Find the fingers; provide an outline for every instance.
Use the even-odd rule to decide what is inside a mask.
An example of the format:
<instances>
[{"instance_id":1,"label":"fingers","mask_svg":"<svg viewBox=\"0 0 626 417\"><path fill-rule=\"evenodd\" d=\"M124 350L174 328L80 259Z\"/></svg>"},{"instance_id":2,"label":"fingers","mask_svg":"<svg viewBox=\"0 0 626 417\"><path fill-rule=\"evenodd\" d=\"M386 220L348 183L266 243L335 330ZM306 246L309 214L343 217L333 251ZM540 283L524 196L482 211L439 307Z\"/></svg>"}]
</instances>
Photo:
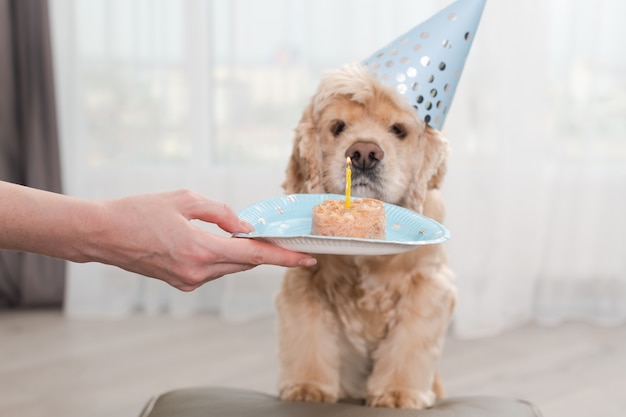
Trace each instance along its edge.
<instances>
[{"instance_id":1,"label":"fingers","mask_svg":"<svg viewBox=\"0 0 626 417\"><path fill-rule=\"evenodd\" d=\"M183 291L192 291L199 287L205 283L229 274L240 272L252 269L257 266L265 264L289 267L301 266L306 267L314 266L318 261L309 255L291 251L266 243L245 239L225 239L225 243L222 251L227 254L224 261L220 262L211 261L206 267L205 271L199 277L194 278L181 276L175 283L170 281L171 285Z\"/></svg>"},{"instance_id":2,"label":"fingers","mask_svg":"<svg viewBox=\"0 0 626 417\"><path fill-rule=\"evenodd\" d=\"M186 291L187 292L195 290L206 283L219 278L223 276L252 269L258 265L253 265L237 263L220 263L218 264L213 264L205 271L205 275L200 280L196 279L191 279L187 277L181 277L178 281L174 282L169 281L170 285L182 291Z\"/></svg>"},{"instance_id":3,"label":"fingers","mask_svg":"<svg viewBox=\"0 0 626 417\"><path fill-rule=\"evenodd\" d=\"M268 264L289 267L303 266L308 267L315 265L317 261L311 256L307 254L296 252L267 243L243 238L229 238L224 241L221 252L226 255L227 262L236 262L249 263L255 265Z\"/></svg>"},{"instance_id":4,"label":"fingers","mask_svg":"<svg viewBox=\"0 0 626 417\"><path fill-rule=\"evenodd\" d=\"M183 262L184 267L172 276L165 280L175 287L183 291L191 291L209 281L226 275L251 269L259 265L266 264L287 267L294 267L298 266L309 267L317 263L316 259L307 254L291 251L271 244L243 238L232 238L220 237L196 228L193 232L199 234L193 240L201 243L202 250Z\"/></svg>"}]
</instances>

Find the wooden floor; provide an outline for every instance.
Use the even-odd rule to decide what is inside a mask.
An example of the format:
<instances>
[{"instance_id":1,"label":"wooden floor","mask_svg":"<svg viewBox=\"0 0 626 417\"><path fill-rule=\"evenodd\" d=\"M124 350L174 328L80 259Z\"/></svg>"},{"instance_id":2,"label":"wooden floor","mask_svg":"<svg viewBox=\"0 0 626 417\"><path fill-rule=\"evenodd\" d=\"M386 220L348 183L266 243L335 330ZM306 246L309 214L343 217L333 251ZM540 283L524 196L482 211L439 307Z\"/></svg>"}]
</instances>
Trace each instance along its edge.
<instances>
[{"instance_id":1,"label":"wooden floor","mask_svg":"<svg viewBox=\"0 0 626 417\"><path fill-rule=\"evenodd\" d=\"M144 403L154 394L183 387L209 385L246 388L274 394L277 374L276 343L273 320L269 319L240 324L224 323L211 316L175 319L167 317L141 317L118 321L72 321L55 312L22 312L18 313L0 313L0 417L137 417ZM605 328L579 323L572 323L553 328L526 326L489 339L465 341L448 339L441 366L449 396L492 395L526 399L535 403L546 417L622 417L626 415L626 327Z\"/></svg>"}]
</instances>

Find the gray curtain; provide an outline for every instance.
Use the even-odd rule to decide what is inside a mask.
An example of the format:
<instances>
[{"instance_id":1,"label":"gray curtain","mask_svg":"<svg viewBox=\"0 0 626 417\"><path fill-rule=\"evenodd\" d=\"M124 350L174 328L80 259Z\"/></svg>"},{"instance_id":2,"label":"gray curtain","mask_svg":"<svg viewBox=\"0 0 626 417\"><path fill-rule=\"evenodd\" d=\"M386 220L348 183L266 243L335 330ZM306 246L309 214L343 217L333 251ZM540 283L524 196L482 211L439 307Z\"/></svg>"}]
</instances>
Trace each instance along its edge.
<instances>
[{"instance_id":1,"label":"gray curtain","mask_svg":"<svg viewBox=\"0 0 626 417\"><path fill-rule=\"evenodd\" d=\"M57 192L61 192L61 177L53 80L50 30L48 16L48 6L46 0L0 0L0 179L36 188ZM44 307L61 306L64 292L65 265L63 261L37 255L0 250L0 308Z\"/></svg>"}]
</instances>

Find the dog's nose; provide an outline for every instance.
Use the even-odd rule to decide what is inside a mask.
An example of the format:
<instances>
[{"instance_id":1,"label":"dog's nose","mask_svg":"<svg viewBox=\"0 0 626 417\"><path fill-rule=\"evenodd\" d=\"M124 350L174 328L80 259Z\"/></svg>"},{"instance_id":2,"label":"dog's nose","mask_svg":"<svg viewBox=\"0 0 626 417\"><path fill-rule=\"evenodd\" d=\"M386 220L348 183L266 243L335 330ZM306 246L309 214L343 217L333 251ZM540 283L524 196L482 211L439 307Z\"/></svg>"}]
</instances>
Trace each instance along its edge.
<instances>
[{"instance_id":1,"label":"dog's nose","mask_svg":"<svg viewBox=\"0 0 626 417\"><path fill-rule=\"evenodd\" d=\"M374 143L370 142L356 142L349 147L345 153L345 156L351 158L354 167L362 169L372 169L384 158L384 152L380 147Z\"/></svg>"}]
</instances>

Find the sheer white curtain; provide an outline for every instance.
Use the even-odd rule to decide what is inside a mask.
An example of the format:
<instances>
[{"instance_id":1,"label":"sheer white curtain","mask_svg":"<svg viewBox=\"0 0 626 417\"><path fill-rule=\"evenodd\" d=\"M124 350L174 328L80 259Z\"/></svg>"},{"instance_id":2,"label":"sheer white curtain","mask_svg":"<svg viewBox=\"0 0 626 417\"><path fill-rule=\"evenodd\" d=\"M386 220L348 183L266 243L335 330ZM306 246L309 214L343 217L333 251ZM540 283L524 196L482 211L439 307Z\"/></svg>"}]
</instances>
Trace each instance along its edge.
<instances>
[{"instance_id":1,"label":"sheer white curtain","mask_svg":"<svg viewBox=\"0 0 626 417\"><path fill-rule=\"evenodd\" d=\"M615 323L626 319L626 128L626 57L619 44L626 34L621 18L626 10L624 2L605 0L597 2L553 0L520 2L506 1L489 2L449 118L448 133L454 150L445 189L448 205L448 225L453 233L449 244L452 265L457 272L460 297L455 323L456 334L471 336L490 334L519 323L534 320L544 323L556 323L569 319L588 319L603 323Z\"/></svg>"},{"instance_id":2,"label":"sheer white curtain","mask_svg":"<svg viewBox=\"0 0 626 417\"><path fill-rule=\"evenodd\" d=\"M626 13L626 6L618 0L584 1L489 1L445 128L453 149L445 190L452 239L447 244L461 294L453 331L465 337L489 334L528 320L551 322L580 317L608 323L626 319L626 220L626 58L619 44L626 31L618 18ZM57 0L51 2L66 189L71 194L94 199L186 187L227 202L237 209L258 200L282 194L281 184L295 124L322 71L361 59L445 6L451 1L323 0L216 0L212 1L158 0ZM218 310L226 318L239 319L272 312L273 295L283 274L280 268L264 267L211 283L190 294L176 292L164 284L101 265L71 265L66 310L70 316L98 315L119 316L141 311L186 314L209 309Z\"/></svg>"}]
</instances>

